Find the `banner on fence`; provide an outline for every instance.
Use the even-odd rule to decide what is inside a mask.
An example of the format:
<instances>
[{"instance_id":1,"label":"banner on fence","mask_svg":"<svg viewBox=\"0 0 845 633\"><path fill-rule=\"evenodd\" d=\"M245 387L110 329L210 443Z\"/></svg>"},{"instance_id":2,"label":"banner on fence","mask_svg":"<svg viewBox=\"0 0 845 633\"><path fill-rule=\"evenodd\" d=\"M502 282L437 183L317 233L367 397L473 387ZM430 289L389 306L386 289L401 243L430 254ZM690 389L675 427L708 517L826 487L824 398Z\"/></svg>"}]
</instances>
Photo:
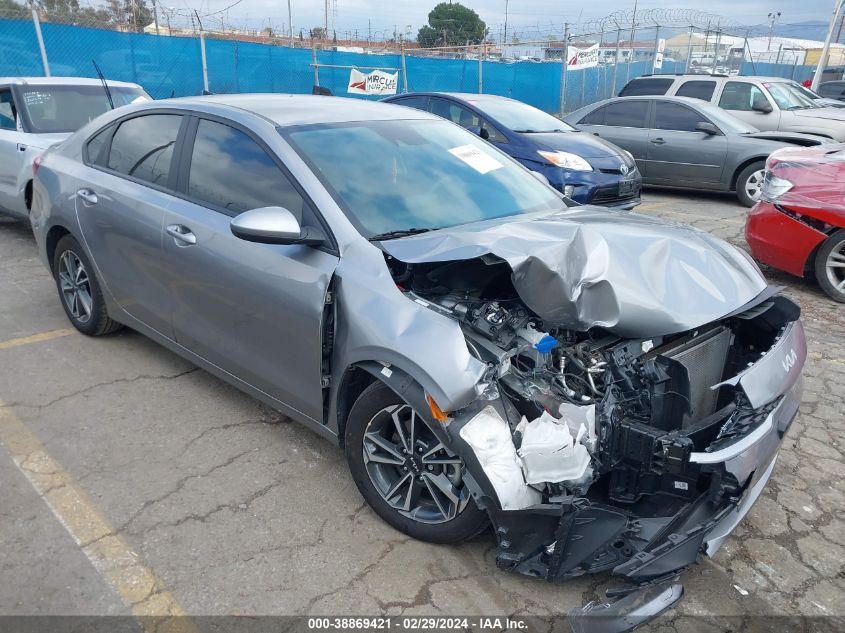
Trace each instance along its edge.
<instances>
[{"instance_id":1,"label":"banner on fence","mask_svg":"<svg viewBox=\"0 0 845 633\"><path fill-rule=\"evenodd\" d=\"M390 74L380 70L375 70L369 73L363 73L355 69L351 69L348 90L348 94L377 95L389 95L396 94L398 79L398 72Z\"/></svg>"},{"instance_id":2,"label":"banner on fence","mask_svg":"<svg viewBox=\"0 0 845 633\"><path fill-rule=\"evenodd\" d=\"M599 44L595 44L587 48L580 49L572 47L567 47L567 52L568 68L574 70L595 67L598 65L599 50Z\"/></svg>"},{"instance_id":3,"label":"banner on fence","mask_svg":"<svg viewBox=\"0 0 845 633\"><path fill-rule=\"evenodd\" d=\"M654 57L653 70L657 71L662 69L664 59L665 43L666 43L665 39L660 38L658 41L657 50Z\"/></svg>"}]
</instances>

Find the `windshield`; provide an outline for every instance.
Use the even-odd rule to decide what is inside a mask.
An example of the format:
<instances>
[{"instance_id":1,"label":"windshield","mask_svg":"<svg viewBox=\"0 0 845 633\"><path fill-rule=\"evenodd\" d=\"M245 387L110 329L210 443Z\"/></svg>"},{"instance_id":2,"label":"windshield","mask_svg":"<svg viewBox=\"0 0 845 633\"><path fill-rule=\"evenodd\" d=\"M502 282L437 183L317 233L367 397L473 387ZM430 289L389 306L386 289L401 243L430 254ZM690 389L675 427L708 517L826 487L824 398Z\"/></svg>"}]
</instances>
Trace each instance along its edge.
<instances>
[{"instance_id":1,"label":"windshield","mask_svg":"<svg viewBox=\"0 0 845 633\"><path fill-rule=\"evenodd\" d=\"M75 131L96 117L111 109L103 85L54 85L39 85L37 86L23 86L19 89L22 105L32 133L66 133ZM141 100L150 100L148 94L138 88L109 86L115 108Z\"/></svg>"},{"instance_id":2,"label":"windshield","mask_svg":"<svg viewBox=\"0 0 845 633\"><path fill-rule=\"evenodd\" d=\"M505 99L486 99L476 101L468 98L467 102L471 104L503 125L515 132L538 132L575 131L575 129L566 123L536 108L521 102Z\"/></svg>"},{"instance_id":3,"label":"windshield","mask_svg":"<svg viewBox=\"0 0 845 633\"><path fill-rule=\"evenodd\" d=\"M812 108L818 107L814 100L808 97L799 90L797 85L786 82L780 83L764 83L763 86L768 90L780 109L785 110L792 110Z\"/></svg>"},{"instance_id":4,"label":"windshield","mask_svg":"<svg viewBox=\"0 0 845 633\"><path fill-rule=\"evenodd\" d=\"M543 211L555 211L567 207L560 195L539 181L529 172L476 136L449 122L432 120L394 120L299 126L279 130L323 182L338 204L366 238L396 231L435 229L490 219Z\"/></svg>"}]
</instances>

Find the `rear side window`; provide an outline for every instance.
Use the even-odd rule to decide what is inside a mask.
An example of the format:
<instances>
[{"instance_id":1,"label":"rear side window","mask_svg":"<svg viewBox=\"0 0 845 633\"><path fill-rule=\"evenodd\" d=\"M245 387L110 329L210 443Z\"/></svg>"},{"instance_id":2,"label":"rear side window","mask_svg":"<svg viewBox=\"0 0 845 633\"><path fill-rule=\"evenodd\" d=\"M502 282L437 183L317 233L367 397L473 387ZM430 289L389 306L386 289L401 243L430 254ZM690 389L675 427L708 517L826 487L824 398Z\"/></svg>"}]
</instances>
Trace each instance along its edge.
<instances>
[{"instance_id":1,"label":"rear side window","mask_svg":"<svg viewBox=\"0 0 845 633\"><path fill-rule=\"evenodd\" d=\"M605 125L605 112L608 107L601 107L596 109L583 118L577 123L580 125Z\"/></svg>"},{"instance_id":2,"label":"rear side window","mask_svg":"<svg viewBox=\"0 0 845 633\"><path fill-rule=\"evenodd\" d=\"M674 78L669 77L665 78L639 78L631 81L620 91L619 96L637 96L660 95L665 95L674 82Z\"/></svg>"},{"instance_id":3,"label":"rear side window","mask_svg":"<svg viewBox=\"0 0 845 633\"><path fill-rule=\"evenodd\" d=\"M654 125L654 129L690 132L695 132L697 124L706 121L706 119L691 109L685 106L674 103L661 101L657 101L656 105Z\"/></svg>"},{"instance_id":4,"label":"rear side window","mask_svg":"<svg viewBox=\"0 0 845 633\"><path fill-rule=\"evenodd\" d=\"M193 147L189 174L188 193L191 198L222 210L228 214L235 215L251 209L270 206L280 206L289 210L302 222L305 202L293 185L263 148L245 133L228 125L203 119L199 122Z\"/></svg>"},{"instance_id":5,"label":"rear side window","mask_svg":"<svg viewBox=\"0 0 845 633\"><path fill-rule=\"evenodd\" d=\"M421 110L426 111L428 104L428 96L411 96L409 97L405 97L401 99L391 101L392 104L415 108Z\"/></svg>"},{"instance_id":6,"label":"rear side window","mask_svg":"<svg viewBox=\"0 0 845 633\"><path fill-rule=\"evenodd\" d=\"M182 119L181 115L165 114L151 114L122 121L116 131L112 140L107 164L108 168L125 175L162 187L167 186L173 153Z\"/></svg>"},{"instance_id":7,"label":"rear side window","mask_svg":"<svg viewBox=\"0 0 845 633\"><path fill-rule=\"evenodd\" d=\"M702 81L694 80L683 83L677 91L675 95L700 99L706 101L710 101L715 90L716 82L712 81Z\"/></svg>"},{"instance_id":8,"label":"rear side window","mask_svg":"<svg viewBox=\"0 0 845 633\"><path fill-rule=\"evenodd\" d=\"M107 148L109 139L114 130L114 125L110 125L93 136L86 144L86 161L91 164L100 165L105 164L106 160L105 152Z\"/></svg>"},{"instance_id":9,"label":"rear side window","mask_svg":"<svg viewBox=\"0 0 845 633\"><path fill-rule=\"evenodd\" d=\"M648 110L648 101L630 101L610 104L604 108L605 112L605 125L617 127L630 127L641 128L646 127L646 118Z\"/></svg>"}]
</instances>

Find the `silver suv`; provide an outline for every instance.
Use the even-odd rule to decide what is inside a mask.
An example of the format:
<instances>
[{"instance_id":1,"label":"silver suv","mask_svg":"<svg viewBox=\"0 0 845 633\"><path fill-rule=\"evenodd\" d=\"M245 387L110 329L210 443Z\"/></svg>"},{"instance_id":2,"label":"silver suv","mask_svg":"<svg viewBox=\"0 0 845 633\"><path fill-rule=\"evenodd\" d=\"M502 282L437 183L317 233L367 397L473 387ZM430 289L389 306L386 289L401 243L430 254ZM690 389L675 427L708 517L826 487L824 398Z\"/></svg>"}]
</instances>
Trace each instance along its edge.
<instances>
[{"instance_id":1,"label":"silver suv","mask_svg":"<svg viewBox=\"0 0 845 633\"><path fill-rule=\"evenodd\" d=\"M66 139L70 134L112 107L102 82L97 79L54 77L44 78L7 77L0 79L0 212L26 219L31 205L33 160L47 148ZM149 95L137 84L107 81L113 107L150 99Z\"/></svg>"},{"instance_id":2,"label":"silver suv","mask_svg":"<svg viewBox=\"0 0 845 633\"><path fill-rule=\"evenodd\" d=\"M773 130L813 134L841 142L845 141L845 110L838 108L825 107L807 96L806 91L796 82L785 78L749 76L652 75L634 78L620 91L619 96L667 95L693 97L714 103L748 124L764 131Z\"/></svg>"}]
</instances>

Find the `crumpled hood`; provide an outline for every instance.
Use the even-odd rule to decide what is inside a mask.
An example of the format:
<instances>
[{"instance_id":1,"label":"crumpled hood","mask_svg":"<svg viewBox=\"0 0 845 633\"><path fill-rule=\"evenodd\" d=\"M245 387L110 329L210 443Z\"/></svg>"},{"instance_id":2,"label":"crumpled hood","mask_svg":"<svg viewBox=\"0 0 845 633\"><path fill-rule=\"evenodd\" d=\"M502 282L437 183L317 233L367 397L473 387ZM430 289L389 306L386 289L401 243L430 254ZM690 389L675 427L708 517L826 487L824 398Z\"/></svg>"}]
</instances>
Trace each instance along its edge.
<instances>
[{"instance_id":1,"label":"crumpled hood","mask_svg":"<svg viewBox=\"0 0 845 633\"><path fill-rule=\"evenodd\" d=\"M527 306L546 322L581 331L599 325L618 335L633 338L679 333L715 320L748 303L768 286L754 262L733 246L697 229L647 216L586 206L568 209L539 219L512 219L470 224L381 243L384 250L400 261L411 263L463 260L488 255L499 257L511 265L513 286Z\"/></svg>"},{"instance_id":2,"label":"crumpled hood","mask_svg":"<svg viewBox=\"0 0 845 633\"><path fill-rule=\"evenodd\" d=\"M826 144L832 141L815 135L801 133L772 130L773 131L761 131L743 134L739 138L750 138L775 141L778 142L787 142L794 143L800 146L812 146Z\"/></svg>"}]
</instances>

